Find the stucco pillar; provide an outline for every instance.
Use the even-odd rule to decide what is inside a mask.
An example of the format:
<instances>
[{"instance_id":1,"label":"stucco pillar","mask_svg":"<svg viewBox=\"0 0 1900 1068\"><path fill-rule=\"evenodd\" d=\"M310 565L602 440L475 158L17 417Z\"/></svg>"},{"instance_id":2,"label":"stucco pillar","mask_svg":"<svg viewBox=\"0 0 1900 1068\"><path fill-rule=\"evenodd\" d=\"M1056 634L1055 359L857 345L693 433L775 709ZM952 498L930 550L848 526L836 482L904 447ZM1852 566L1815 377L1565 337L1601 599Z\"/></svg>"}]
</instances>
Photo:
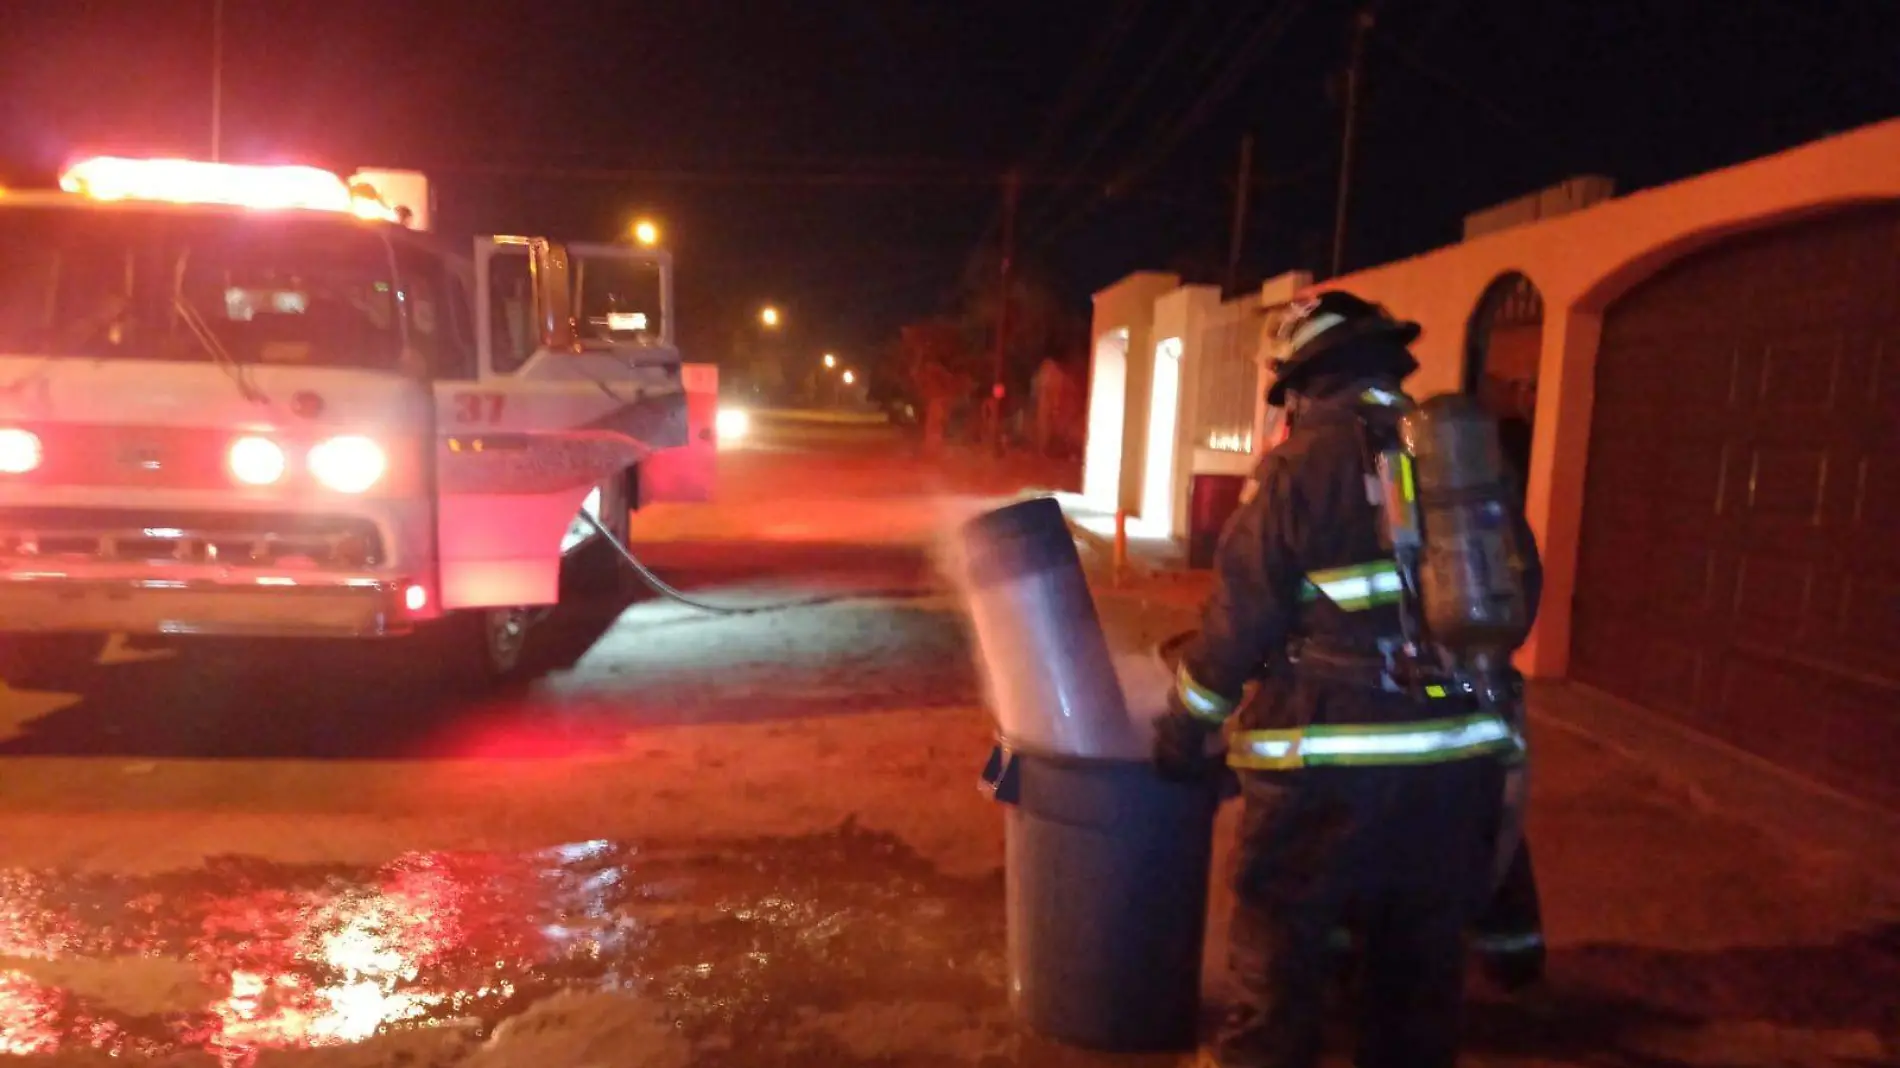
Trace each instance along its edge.
<instances>
[{"instance_id":1,"label":"stucco pillar","mask_svg":"<svg viewBox=\"0 0 1900 1068\"><path fill-rule=\"evenodd\" d=\"M1546 580L1536 629L1516 660L1520 669L1532 678L1559 678L1567 672L1585 474L1592 417L1595 361L1601 333L1602 316L1551 304L1546 305L1527 499L1527 515L1542 553Z\"/></svg>"},{"instance_id":2,"label":"stucco pillar","mask_svg":"<svg viewBox=\"0 0 1900 1068\"><path fill-rule=\"evenodd\" d=\"M1152 330L1155 301L1180 285L1177 275L1140 271L1095 294L1092 334L1096 348L1091 357L1090 408L1090 442L1084 454L1095 459L1085 466L1085 485L1100 506L1136 511L1139 507L1140 475L1145 459L1145 431L1148 419L1148 399L1153 371ZM1101 342L1116 330L1127 331L1126 356L1118 362L1121 382L1098 383L1096 362L1102 357ZM1098 404L1110 404L1120 409L1119 419L1101 419L1095 409ZM1099 470L1092 478L1086 467L1100 465L1114 470ZM1108 431L1120 440L1095 440ZM1119 461L1107 463L1118 451Z\"/></svg>"},{"instance_id":3,"label":"stucco pillar","mask_svg":"<svg viewBox=\"0 0 1900 1068\"><path fill-rule=\"evenodd\" d=\"M1151 302L1148 314L1130 329L1122 452L1117 508L1132 515L1139 515L1147 461L1147 443L1154 369L1154 323Z\"/></svg>"},{"instance_id":4,"label":"stucco pillar","mask_svg":"<svg viewBox=\"0 0 1900 1068\"><path fill-rule=\"evenodd\" d=\"M1173 538L1186 537L1188 492L1195 442L1191 435L1198 416L1197 403L1199 380L1206 359L1207 333L1211 321L1221 307L1221 289L1215 286L1187 285L1157 301L1153 337L1157 359L1153 369L1159 372L1158 347L1172 338L1181 341L1177 398L1172 425L1173 450L1169 470L1170 487L1164 515L1150 515L1147 506L1150 493L1144 480L1142 519L1166 529ZM1157 415L1150 406L1150 427Z\"/></svg>"}]
</instances>

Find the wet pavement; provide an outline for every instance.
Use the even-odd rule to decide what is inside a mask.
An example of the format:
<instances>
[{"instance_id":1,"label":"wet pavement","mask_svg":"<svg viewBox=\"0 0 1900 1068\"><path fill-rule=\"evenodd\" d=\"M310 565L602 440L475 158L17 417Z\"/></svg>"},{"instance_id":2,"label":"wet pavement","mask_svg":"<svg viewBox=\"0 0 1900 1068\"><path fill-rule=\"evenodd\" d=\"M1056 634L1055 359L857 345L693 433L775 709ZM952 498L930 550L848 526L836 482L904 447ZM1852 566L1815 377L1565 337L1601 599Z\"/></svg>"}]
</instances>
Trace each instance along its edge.
<instances>
[{"instance_id":1,"label":"wet pavement","mask_svg":"<svg viewBox=\"0 0 1900 1068\"><path fill-rule=\"evenodd\" d=\"M226 1065L252 1065L260 1051L353 1042L391 1031L450 1026L448 1044L489 1035L497 1024L558 993L609 991L654 1005L704 1066L755 1064L763 1046L776 1050L770 1063L824 1065L860 1063L852 1045L902 1038L854 1033L851 1010L864 1005L951 1006L975 1016L1002 1004L1004 971L998 880L945 877L892 837L847 825L827 834L706 846L580 842L527 854L417 853L370 868L283 865L243 858L218 859L197 870L138 877L17 871L0 874L0 1051L17 1055L91 1049L120 1058L205 1050ZM136 996L103 981L115 968L142 973Z\"/></svg>"},{"instance_id":2,"label":"wet pavement","mask_svg":"<svg viewBox=\"0 0 1900 1068\"><path fill-rule=\"evenodd\" d=\"M382 1039L368 1063L464 1063L519 1040L509 1027L552 1027L565 1054L608 1039L614 1065L774 1066L1111 1064L1022 1037L1009 1021L999 878L946 876L895 837L847 824L825 834L721 844L578 842L525 854L415 853L372 867L282 864L223 857L194 870L139 877L7 870L0 879L0 1054L99 1053L118 1063L194 1052L223 1067L271 1063L270 1053ZM1530 1003L1480 999L1469 1028L1477 1062L1638 1066L1892 1063L1878 1036L1899 1034L1893 992L1900 989L1900 927L1834 945L1669 953L1608 944L1560 950L1551 963L1562 993ZM631 1021L638 1048L617 1045Z\"/></svg>"},{"instance_id":3,"label":"wet pavement","mask_svg":"<svg viewBox=\"0 0 1900 1068\"><path fill-rule=\"evenodd\" d=\"M349 1064L514 1064L518 1044L538 1039L556 1053L540 1064L840 1065L1166 1065L1170 1059L1095 1058L1021 1036L1007 1013L1001 874L949 875L894 835L846 821L825 833L728 841L583 841L527 852L409 852L377 865L286 864L245 857L217 857L196 868L141 875L80 871L0 870L0 1055L102 1054L114 1063L331 1064L281 1054L373 1040ZM1557 947L1552 992L1517 1002L1481 994L1469 1021L1474 1063L1612 1065L1646 1068L1698 1065L1887 1065L1900 1031L1900 927L1889 926L1826 943L1681 950L1610 941ZM599 1062L576 1053L597 1046L610 1054Z\"/></svg>"}]
</instances>

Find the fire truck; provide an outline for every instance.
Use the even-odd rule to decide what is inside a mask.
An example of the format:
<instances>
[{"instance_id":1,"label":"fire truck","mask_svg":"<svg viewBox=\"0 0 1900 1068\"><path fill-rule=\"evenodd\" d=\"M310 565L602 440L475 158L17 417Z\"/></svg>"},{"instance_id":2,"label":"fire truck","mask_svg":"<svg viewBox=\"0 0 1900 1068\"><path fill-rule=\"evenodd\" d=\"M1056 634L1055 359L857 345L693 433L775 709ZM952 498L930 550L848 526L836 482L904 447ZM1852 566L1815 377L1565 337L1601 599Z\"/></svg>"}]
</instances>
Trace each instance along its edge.
<instances>
[{"instance_id":1,"label":"fire truck","mask_svg":"<svg viewBox=\"0 0 1900 1068\"><path fill-rule=\"evenodd\" d=\"M497 235L454 248L429 231L426 178L406 172L362 172L349 178L317 168L98 157L71 165L55 190L0 192L0 650L11 685L53 687L93 662L108 637L414 640L453 674L488 683L523 672L531 625L561 598L563 572L585 556L618 569L617 554L584 553L600 528L624 542L646 466L667 459L669 493L704 496L712 413L711 368L684 364L674 341L672 260L666 250ZM392 203L378 182L412 201Z\"/></svg>"}]
</instances>

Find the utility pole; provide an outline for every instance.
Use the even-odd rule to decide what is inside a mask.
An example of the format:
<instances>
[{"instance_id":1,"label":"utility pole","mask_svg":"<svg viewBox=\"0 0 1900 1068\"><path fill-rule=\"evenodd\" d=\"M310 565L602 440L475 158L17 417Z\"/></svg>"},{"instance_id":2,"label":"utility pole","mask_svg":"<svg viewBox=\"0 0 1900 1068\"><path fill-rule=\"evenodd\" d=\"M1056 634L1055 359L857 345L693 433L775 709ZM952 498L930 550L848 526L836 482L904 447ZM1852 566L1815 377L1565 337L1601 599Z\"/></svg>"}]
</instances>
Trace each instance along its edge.
<instances>
[{"instance_id":1,"label":"utility pole","mask_svg":"<svg viewBox=\"0 0 1900 1068\"><path fill-rule=\"evenodd\" d=\"M212 49L211 145L211 161L216 162L221 161L223 55L223 24L224 0L213 0Z\"/></svg>"},{"instance_id":2,"label":"utility pole","mask_svg":"<svg viewBox=\"0 0 1900 1068\"><path fill-rule=\"evenodd\" d=\"M1345 105L1331 265L1331 277L1338 277L1343 271L1356 130L1360 98L1365 39L1375 22L1370 9L1362 9L1355 15L1345 87Z\"/></svg>"},{"instance_id":3,"label":"utility pole","mask_svg":"<svg viewBox=\"0 0 1900 1068\"><path fill-rule=\"evenodd\" d=\"M1250 132L1242 137L1226 279L1226 290L1231 295L1237 284L1238 270L1243 244L1250 189L1253 157L1254 137Z\"/></svg>"},{"instance_id":4,"label":"utility pole","mask_svg":"<svg viewBox=\"0 0 1900 1068\"><path fill-rule=\"evenodd\" d=\"M1013 169L1005 177L999 301L993 359L993 382L990 401L992 411L991 430L993 450L1000 456L1003 450L1002 429L1006 358L1010 321L1010 288L1015 241L1015 228L1021 176Z\"/></svg>"}]
</instances>

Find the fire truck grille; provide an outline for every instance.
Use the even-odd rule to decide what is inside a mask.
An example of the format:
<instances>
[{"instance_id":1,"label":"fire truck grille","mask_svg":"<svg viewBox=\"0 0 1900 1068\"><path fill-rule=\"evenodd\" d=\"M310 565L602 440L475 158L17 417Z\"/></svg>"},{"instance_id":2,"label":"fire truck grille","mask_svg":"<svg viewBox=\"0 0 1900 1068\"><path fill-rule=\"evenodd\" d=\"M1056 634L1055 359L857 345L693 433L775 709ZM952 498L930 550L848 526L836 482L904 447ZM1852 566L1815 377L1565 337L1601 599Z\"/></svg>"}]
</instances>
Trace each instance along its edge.
<instances>
[{"instance_id":1,"label":"fire truck grille","mask_svg":"<svg viewBox=\"0 0 1900 1068\"><path fill-rule=\"evenodd\" d=\"M185 513L136 510L56 508L0 508L0 565L21 566L35 562L183 563L292 570L356 570L378 566L385 559L381 538L374 523L363 518L289 513Z\"/></svg>"}]
</instances>

